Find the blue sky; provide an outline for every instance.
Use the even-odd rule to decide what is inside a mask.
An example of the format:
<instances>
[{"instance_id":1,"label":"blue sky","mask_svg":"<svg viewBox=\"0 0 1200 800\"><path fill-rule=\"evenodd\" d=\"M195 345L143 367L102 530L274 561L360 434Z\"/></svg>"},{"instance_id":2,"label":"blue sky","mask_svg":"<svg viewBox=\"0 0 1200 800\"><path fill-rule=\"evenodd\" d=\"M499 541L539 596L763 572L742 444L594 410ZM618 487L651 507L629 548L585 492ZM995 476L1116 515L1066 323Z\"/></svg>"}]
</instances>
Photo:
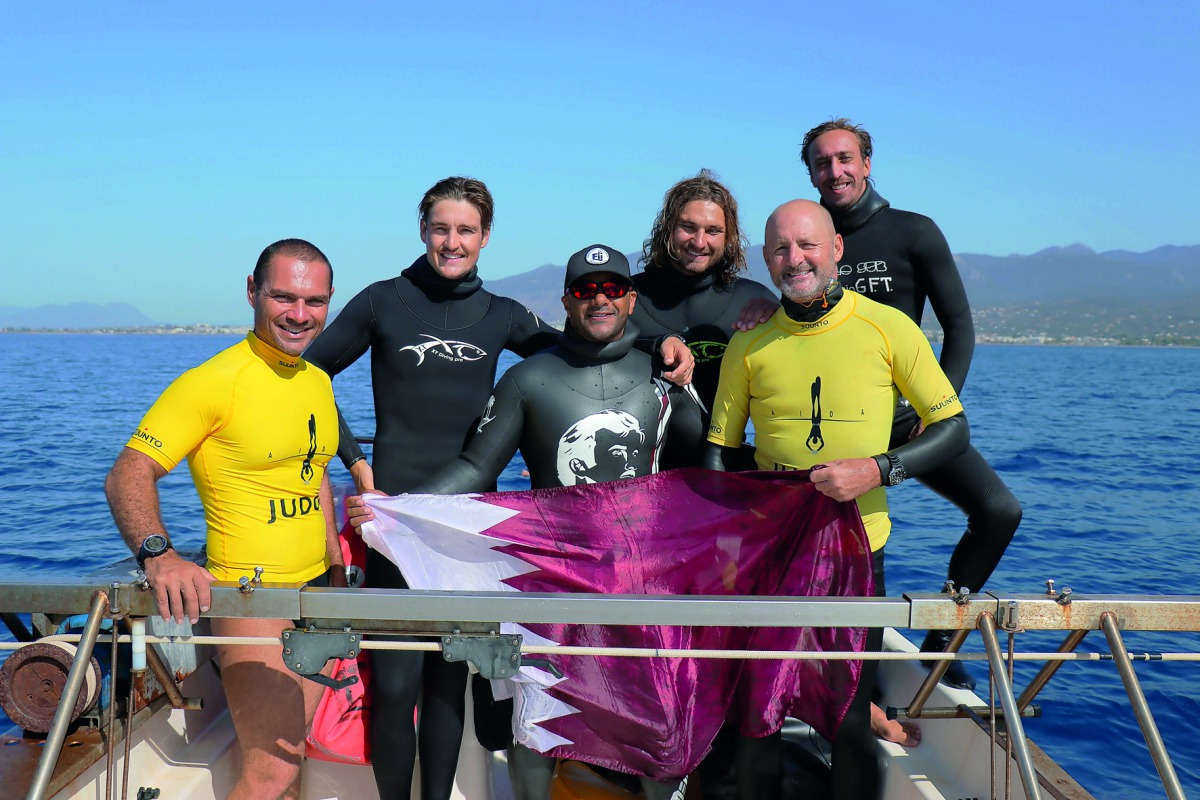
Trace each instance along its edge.
<instances>
[{"instance_id":1,"label":"blue sky","mask_svg":"<svg viewBox=\"0 0 1200 800\"><path fill-rule=\"evenodd\" d=\"M315 241L335 263L338 306L370 281L395 274L421 252L414 209L425 188L448 174L468 174L487 181L497 199L497 222L480 264L485 280L556 262L595 240L629 251L639 248L668 186L704 166L715 170L737 194L749 239L759 243L766 215L783 200L816 196L797 154L808 127L843 114L868 126L877 141L872 175L894 205L932 215L956 251L1007 255L1080 242L1102 251L1200 243L1200 179L1196 142L1200 124L1199 4L1080 2L1041 4L903 3L604 3L19 3L0 1L0 245L9 291L0 305L25 306L79 301L132 303L154 319L179 323L249 321L243 281L263 245L291 235Z\"/></svg>"}]
</instances>

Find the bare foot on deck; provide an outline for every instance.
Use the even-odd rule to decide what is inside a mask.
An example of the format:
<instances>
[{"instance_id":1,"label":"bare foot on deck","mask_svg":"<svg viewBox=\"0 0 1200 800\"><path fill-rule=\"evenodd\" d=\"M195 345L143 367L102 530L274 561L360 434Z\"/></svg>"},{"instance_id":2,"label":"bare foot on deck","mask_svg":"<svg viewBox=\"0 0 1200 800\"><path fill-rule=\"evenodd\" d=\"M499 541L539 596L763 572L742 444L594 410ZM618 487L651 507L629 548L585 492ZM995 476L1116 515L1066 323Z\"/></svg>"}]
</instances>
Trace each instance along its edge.
<instances>
[{"instance_id":1,"label":"bare foot on deck","mask_svg":"<svg viewBox=\"0 0 1200 800\"><path fill-rule=\"evenodd\" d=\"M879 738L907 747L915 747L920 744L921 736L920 728L914 723L888 719L885 712L877 704L871 703L871 730Z\"/></svg>"}]
</instances>

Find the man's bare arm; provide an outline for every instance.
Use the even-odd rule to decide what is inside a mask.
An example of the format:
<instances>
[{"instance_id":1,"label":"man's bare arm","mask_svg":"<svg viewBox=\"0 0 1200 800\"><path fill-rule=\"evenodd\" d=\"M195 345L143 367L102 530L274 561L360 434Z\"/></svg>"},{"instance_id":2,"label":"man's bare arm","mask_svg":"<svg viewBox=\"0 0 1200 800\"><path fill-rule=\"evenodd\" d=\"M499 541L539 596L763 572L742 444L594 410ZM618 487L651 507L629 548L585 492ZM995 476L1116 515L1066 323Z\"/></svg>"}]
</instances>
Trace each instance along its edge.
<instances>
[{"instance_id":1,"label":"man's bare arm","mask_svg":"<svg viewBox=\"0 0 1200 800\"><path fill-rule=\"evenodd\" d=\"M105 481L105 490L113 518L126 544L136 554L146 537L157 534L169 538L161 518L157 481L166 475L166 470L149 456L127 447L122 450ZM145 561L146 578L154 590L159 613L165 621L172 618L181 623L185 616L193 623L198 621L200 613L208 610L211 603L210 583L216 578L206 570L182 557L173 548L164 554Z\"/></svg>"}]
</instances>

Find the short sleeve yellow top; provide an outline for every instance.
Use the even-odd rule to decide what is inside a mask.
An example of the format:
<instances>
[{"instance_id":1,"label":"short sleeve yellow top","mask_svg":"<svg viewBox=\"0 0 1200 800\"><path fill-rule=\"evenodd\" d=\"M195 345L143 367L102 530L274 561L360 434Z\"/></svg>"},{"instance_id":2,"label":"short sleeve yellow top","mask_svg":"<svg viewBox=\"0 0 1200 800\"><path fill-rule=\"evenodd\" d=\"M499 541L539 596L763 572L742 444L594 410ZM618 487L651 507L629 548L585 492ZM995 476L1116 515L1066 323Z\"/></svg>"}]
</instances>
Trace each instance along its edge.
<instances>
[{"instance_id":1,"label":"short sleeve yellow top","mask_svg":"<svg viewBox=\"0 0 1200 800\"><path fill-rule=\"evenodd\" d=\"M830 312L812 324L793 321L780 309L767 323L733 337L724 355L708 440L730 448L741 444L748 418L754 424L757 466L765 470L800 470L837 459L871 457L887 451L897 393L904 394L926 425L957 415L963 410L955 390L942 371L924 334L904 313L848 290ZM890 533L885 489L880 486L857 499L873 552L883 547Z\"/></svg>"},{"instance_id":2,"label":"short sleeve yellow top","mask_svg":"<svg viewBox=\"0 0 1200 800\"><path fill-rule=\"evenodd\" d=\"M185 456L206 515L208 568L219 580L236 580L261 565L266 581L308 581L328 569L325 522L318 492L327 464L338 447L338 419L329 375L307 362L276 349L249 333L246 339L177 378L152 406L127 444L171 471Z\"/></svg>"}]
</instances>

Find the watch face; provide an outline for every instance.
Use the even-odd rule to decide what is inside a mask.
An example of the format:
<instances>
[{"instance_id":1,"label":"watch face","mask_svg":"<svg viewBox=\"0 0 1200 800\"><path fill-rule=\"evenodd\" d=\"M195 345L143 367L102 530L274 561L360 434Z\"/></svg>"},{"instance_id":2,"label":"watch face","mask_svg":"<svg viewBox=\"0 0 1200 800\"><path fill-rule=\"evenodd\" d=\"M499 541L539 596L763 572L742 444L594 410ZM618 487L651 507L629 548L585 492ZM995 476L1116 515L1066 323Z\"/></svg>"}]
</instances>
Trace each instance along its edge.
<instances>
[{"instance_id":1,"label":"watch face","mask_svg":"<svg viewBox=\"0 0 1200 800\"><path fill-rule=\"evenodd\" d=\"M147 537L142 543L141 548L148 556L158 555L164 552L168 547L168 543L166 537L158 534Z\"/></svg>"}]
</instances>

